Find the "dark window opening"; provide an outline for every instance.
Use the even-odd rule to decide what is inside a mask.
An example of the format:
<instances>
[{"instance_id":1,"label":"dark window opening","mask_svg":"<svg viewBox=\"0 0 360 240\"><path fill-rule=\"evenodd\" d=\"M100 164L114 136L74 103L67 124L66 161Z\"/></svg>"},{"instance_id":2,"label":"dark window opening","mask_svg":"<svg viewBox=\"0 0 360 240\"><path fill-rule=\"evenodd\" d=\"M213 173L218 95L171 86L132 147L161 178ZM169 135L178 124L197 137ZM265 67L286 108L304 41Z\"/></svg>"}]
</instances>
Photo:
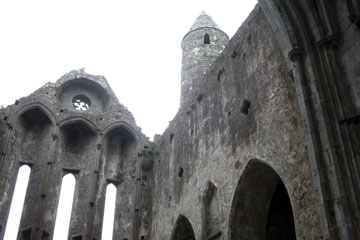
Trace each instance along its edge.
<instances>
[{"instance_id":1,"label":"dark window opening","mask_svg":"<svg viewBox=\"0 0 360 240\"><path fill-rule=\"evenodd\" d=\"M43 230L42 236L42 240L50 240L50 234L48 232L44 231Z\"/></svg>"},{"instance_id":2,"label":"dark window opening","mask_svg":"<svg viewBox=\"0 0 360 240\"><path fill-rule=\"evenodd\" d=\"M237 54L237 51L235 50L233 50L231 54L232 59L233 58L236 58Z\"/></svg>"},{"instance_id":3,"label":"dark window opening","mask_svg":"<svg viewBox=\"0 0 360 240\"><path fill-rule=\"evenodd\" d=\"M178 172L178 176L181 178L183 175L184 169L181 167L180 167Z\"/></svg>"},{"instance_id":4,"label":"dark window opening","mask_svg":"<svg viewBox=\"0 0 360 240\"><path fill-rule=\"evenodd\" d=\"M216 76L217 81L220 82L222 78L222 76L224 72L224 67L222 66L221 65L218 69Z\"/></svg>"},{"instance_id":5,"label":"dark window opening","mask_svg":"<svg viewBox=\"0 0 360 240\"><path fill-rule=\"evenodd\" d=\"M172 143L174 137L174 133L171 133L170 136L170 143Z\"/></svg>"},{"instance_id":6,"label":"dark window opening","mask_svg":"<svg viewBox=\"0 0 360 240\"><path fill-rule=\"evenodd\" d=\"M204 44L210 44L210 36L207 32L204 36Z\"/></svg>"},{"instance_id":7,"label":"dark window opening","mask_svg":"<svg viewBox=\"0 0 360 240\"><path fill-rule=\"evenodd\" d=\"M24 240L30 240L32 230L31 228L29 229L23 230L21 234L21 238L19 239Z\"/></svg>"},{"instance_id":8,"label":"dark window opening","mask_svg":"<svg viewBox=\"0 0 360 240\"><path fill-rule=\"evenodd\" d=\"M245 99L244 99L240 110L242 114L243 114L247 115L250 107L251 103L249 100Z\"/></svg>"},{"instance_id":9,"label":"dark window opening","mask_svg":"<svg viewBox=\"0 0 360 240\"><path fill-rule=\"evenodd\" d=\"M240 161L236 161L235 164L235 169L239 169L239 168L241 165Z\"/></svg>"}]
</instances>

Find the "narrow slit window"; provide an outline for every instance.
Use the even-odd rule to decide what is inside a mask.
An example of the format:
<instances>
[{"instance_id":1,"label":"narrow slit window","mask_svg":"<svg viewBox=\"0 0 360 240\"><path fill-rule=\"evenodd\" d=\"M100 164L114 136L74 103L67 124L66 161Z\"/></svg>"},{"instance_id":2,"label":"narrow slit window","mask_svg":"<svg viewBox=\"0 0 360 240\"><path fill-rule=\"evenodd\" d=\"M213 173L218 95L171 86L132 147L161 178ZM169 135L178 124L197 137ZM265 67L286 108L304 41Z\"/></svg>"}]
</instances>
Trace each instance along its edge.
<instances>
[{"instance_id":1,"label":"narrow slit window","mask_svg":"<svg viewBox=\"0 0 360 240\"><path fill-rule=\"evenodd\" d=\"M210 44L210 36L207 32L204 36L204 44Z\"/></svg>"},{"instance_id":2,"label":"narrow slit window","mask_svg":"<svg viewBox=\"0 0 360 240\"><path fill-rule=\"evenodd\" d=\"M16 182L14 192L10 208L9 216L7 222L5 232L4 239L13 240L17 239L18 231L20 223L25 197L31 171L29 166L24 165L19 168L18 176Z\"/></svg>"},{"instance_id":3,"label":"narrow slit window","mask_svg":"<svg viewBox=\"0 0 360 240\"><path fill-rule=\"evenodd\" d=\"M105 202L105 206L103 219L102 234L102 238L100 239L107 239L112 240L113 238L113 231L115 214L116 198L117 189L116 188L114 184L108 184L106 190Z\"/></svg>"},{"instance_id":4,"label":"narrow slit window","mask_svg":"<svg viewBox=\"0 0 360 240\"><path fill-rule=\"evenodd\" d=\"M72 208L75 188L76 181L74 176L72 174L68 174L63 177L61 187L59 201L56 218L55 224L54 235L53 240L57 240L68 239L68 235L71 217Z\"/></svg>"}]
</instances>

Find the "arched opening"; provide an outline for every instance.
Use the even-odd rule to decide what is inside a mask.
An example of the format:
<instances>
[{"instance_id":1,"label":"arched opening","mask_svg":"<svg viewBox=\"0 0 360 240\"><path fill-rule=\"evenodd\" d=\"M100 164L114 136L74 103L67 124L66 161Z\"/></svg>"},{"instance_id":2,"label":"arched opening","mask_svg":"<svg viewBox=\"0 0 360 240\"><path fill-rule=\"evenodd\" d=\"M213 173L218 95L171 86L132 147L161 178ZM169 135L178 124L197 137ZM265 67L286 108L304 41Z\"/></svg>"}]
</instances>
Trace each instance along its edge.
<instances>
[{"instance_id":1,"label":"arched opening","mask_svg":"<svg viewBox=\"0 0 360 240\"><path fill-rule=\"evenodd\" d=\"M230 215L229 230L231 240L252 240L256 239L267 240L283 239L292 240L296 239L295 229L291 204L287 191L281 179L273 169L265 164L257 160L250 160L243 173L238 183L232 204Z\"/></svg>"},{"instance_id":2,"label":"arched opening","mask_svg":"<svg viewBox=\"0 0 360 240\"><path fill-rule=\"evenodd\" d=\"M185 216L181 215L180 215L177 220L175 224L175 227L172 234L171 240L195 240L195 236L194 231L191 224L187 218Z\"/></svg>"},{"instance_id":3,"label":"arched opening","mask_svg":"<svg viewBox=\"0 0 360 240\"><path fill-rule=\"evenodd\" d=\"M49 117L39 108L32 108L21 115L17 121L15 126L14 133L16 147L16 151L13 153L17 155L16 158L20 161L25 161L35 163L42 163L46 162L47 158L48 149L47 149L51 133L52 123Z\"/></svg>"},{"instance_id":4,"label":"arched opening","mask_svg":"<svg viewBox=\"0 0 360 240\"><path fill-rule=\"evenodd\" d=\"M17 239L18 232L22 213L23 208L25 199L26 192L29 180L31 170L29 166L24 165L20 167L17 178L14 192L11 204L9 215L6 226L5 232L4 239L13 240Z\"/></svg>"},{"instance_id":5,"label":"arched opening","mask_svg":"<svg viewBox=\"0 0 360 240\"><path fill-rule=\"evenodd\" d=\"M105 172L105 177L102 183L105 189L106 184L105 179L109 179L120 184L113 199L114 203L111 203L114 208L113 209L111 215L114 219L111 224L105 224L106 218L107 216L102 213L108 209L99 209L97 218L102 219L97 226L95 223L95 228L101 229L110 225L114 230L107 229L109 235L114 239L123 239L129 236L133 230L133 226L127 223L134 222L134 212L130 210L127 214L123 214L124 210L133 209L135 208L135 192L133 179L136 177L136 163L138 158L137 143L133 133L124 126L120 125L110 130L105 136L103 146L104 144L103 157L104 160L101 164L100 168L103 168ZM102 192L101 201L102 203L107 201L108 197L108 189L114 188L116 187L113 184L107 185L106 196L104 192ZM126 195L126 199L119 196ZM107 207L106 202L105 205L101 204L101 206ZM101 235L105 234L104 229L101 234ZM102 237L102 239L112 239L110 238L106 238ZM103 225L101 226L102 221Z\"/></svg>"},{"instance_id":6,"label":"arched opening","mask_svg":"<svg viewBox=\"0 0 360 240\"><path fill-rule=\"evenodd\" d=\"M17 113L19 117L14 116L14 122L11 139L9 138L6 154L8 161L3 162L1 173L0 184L0 200L1 204L0 211L0 222L8 222L6 218L9 212L13 193L18 178L17 173L20 171L18 163L30 165L32 174L27 183L26 200L26 204L20 208L22 211L21 220L19 231L21 235L25 239L33 233L37 223L43 219L39 213L43 198L41 197L43 184L44 184L42 170L47 164L50 146L53 123L50 114L41 106L30 105L26 107L21 108Z\"/></svg>"},{"instance_id":7,"label":"arched opening","mask_svg":"<svg viewBox=\"0 0 360 240\"><path fill-rule=\"evenodd\" d=\"M108 184L108 185L106 189L105 206L104 213L102 231L102 238L100 239L107 239L112 240L113 238L113 231L115 214L116 200L116 194L117 190L114 184Z\"/></svg>"},{"instance_id":8,"label":"arched opening","mask_svg":"<svg viewBox=\"0 0 360 240\"><path fill-rule=\"evenodd\" d=\"M68 235L70 224L72 209L74 194L76 182L75 178L72 174L68 174L63 177L61 187L58 207L56 216L55 227L54 231L53 240L68 239Z\"/></svg>"},{"instance_id":9,"label":"arched opening","mask_svg":"<svg viewBox=\"0 0 360 240\"><path fill-rule=\"evenodd\" d=\"M207 32L204 36L204 40L203 43L206 44L210 44L210 36Z\"/></svg>"},{"instance_id":10,"label":"arched opening","mask_svg":"<svg viewBox=\"0 0 360 240\"><path fill-rule=\"evenodd\" d=\"M64 150L69 155L73 155L77 157L77 155L81 155L88 150L89 146L92 147L91 144L95 137L95 133L93 131L90 127L81 121L77 121L72 123L71 123L61 127L61 132L62 138L61 138ZM72 159L71 162L73 161Z\"/></svg>"},{"instance_id":11,"label":"arched opening","mask_svg":"<svg viewBox=\"0 0 360 240\"><path fill-rule=\"evenodd\" d=\"M124 127L120 126L110 131L106 136L105 141L105 150L108 175L109 178L114 178L120 172L130 171L135 159L130 159L137 156L136 148L136 144L135 137Z\"/></svg>"}]
</instances>

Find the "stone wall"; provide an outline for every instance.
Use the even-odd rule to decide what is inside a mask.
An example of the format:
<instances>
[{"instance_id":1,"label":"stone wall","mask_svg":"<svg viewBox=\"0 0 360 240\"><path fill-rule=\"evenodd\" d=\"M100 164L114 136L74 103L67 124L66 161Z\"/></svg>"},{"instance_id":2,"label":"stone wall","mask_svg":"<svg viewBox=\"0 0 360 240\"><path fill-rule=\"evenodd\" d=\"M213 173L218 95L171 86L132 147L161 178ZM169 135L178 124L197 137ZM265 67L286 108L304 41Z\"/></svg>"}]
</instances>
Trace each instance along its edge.
<instances>
[{"instance_id":1,"label":"stone wall","mask_svg":"<svg viewBox=\"0 0 360 240\"><path fill-rule=\"evenodd\" d=\"M234 210L233 201L239 180L250 161L258 161L274 170L286 187L291 203L293 212L297 239L321 239L318 213L307 152L305 144L301 119L293 79L289 77L287 67L277 40L268 21L259 7L257 7L231 40L225 49L201 80L192 86L197 93L188 106L183 106L161 138L156 149L160 155L154 162L153 216L152 239L170 239L179 216L185 216L192 225L197 240L221 233L221 240L230 236L230 225L237 223L229 221ZM263 218L260 212L265 210L251 212L254 218ZM249 187L247 191L257 191ZM256 199L248 198L248 203ZM207 225L212 229L203 229Z\"/></svg>"},{"instance_id":2,"label":"stone wall","mask_svg":"<svg viewBox=\"0 0 360 240\"><path fill-rule=\"evenodd\" d=\"M118 100L104 77L86 74L83 69L67 73L55 83L49 83L32 94L18 100L12 105L0 110L0 240L3 236L18 171L21 165L31 166L31 174L19 231L22 239L52 239L62 177L67 174L73 174L76 180L74 203L71 220L69 239L100 239L107 185L114 184L117 190L114 230L114 239L170 239L174 240L215 239L357 239L360 234L359 213L360 199L359 140L360 78L359 38L360 7L356 0L327 1L259 0L261 7L257 6L230 41L209 17L201 18L183 39L182 91L181 108L164 133L152 143L142 134L132 115ZM85 111L77 111L73 106L75 100L85 103ZM210 34L210 44L205 44L205 34ZM208 27L201 26L205 22L211 23Z\"/></svg>"},{"instance_id":3,"label":"stone wall","mask_svg":"<svg viewBox=\"0 0 360 240\"><path fill-rule=\"evenodd\" d=\"M1 110L0 138L3 153L0 164L1 177L0 182L0 238L2 240L18 171L21 165L29 165L31 169L29 184L26 195L19 232L22 239L52 239L62 179L65 174L72 174L76 180L75 192L70 226L69 239L100 239L103 219L106 189L108 184L114 184L117 189L114 230L114 239L132 239L139 235L139 225L143 226L141 231L144 236L148 236L150 231L149 216L143 213L148 211L149 205L140 205L142 198L149 199L149 191L142 192L141 187L143 183L141 165L143 148L149 146L149 141L141 132L140 128L136 126L133 116L124 106L120 104L107 83L104 77L86 74L83 70L67 73L55 83L49 83L29 96L19 99L15 104ZM82 100L89 101L88 109L84 111L76 109L73 105L75 97L80 95L85 96Z\"/></svg>"}]
</instances>

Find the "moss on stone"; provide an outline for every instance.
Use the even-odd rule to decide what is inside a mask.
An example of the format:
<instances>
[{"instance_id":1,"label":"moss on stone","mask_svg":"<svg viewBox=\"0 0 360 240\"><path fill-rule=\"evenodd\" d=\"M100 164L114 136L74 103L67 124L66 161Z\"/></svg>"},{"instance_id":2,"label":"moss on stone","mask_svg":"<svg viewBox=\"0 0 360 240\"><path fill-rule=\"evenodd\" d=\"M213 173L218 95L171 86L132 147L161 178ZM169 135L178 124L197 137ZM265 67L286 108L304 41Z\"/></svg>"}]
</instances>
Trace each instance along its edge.
<instances>
[{"instance_id":1,"label":"moss on stone","mask_svg":"<svg viewBox=\"0 0 360 240\"><path fill-rule=\"evenodd\" d=\"M246 42L250 42L251 40L251 33L250 32L246 34L245 37Z\"/></svg>"}]
</instances>

